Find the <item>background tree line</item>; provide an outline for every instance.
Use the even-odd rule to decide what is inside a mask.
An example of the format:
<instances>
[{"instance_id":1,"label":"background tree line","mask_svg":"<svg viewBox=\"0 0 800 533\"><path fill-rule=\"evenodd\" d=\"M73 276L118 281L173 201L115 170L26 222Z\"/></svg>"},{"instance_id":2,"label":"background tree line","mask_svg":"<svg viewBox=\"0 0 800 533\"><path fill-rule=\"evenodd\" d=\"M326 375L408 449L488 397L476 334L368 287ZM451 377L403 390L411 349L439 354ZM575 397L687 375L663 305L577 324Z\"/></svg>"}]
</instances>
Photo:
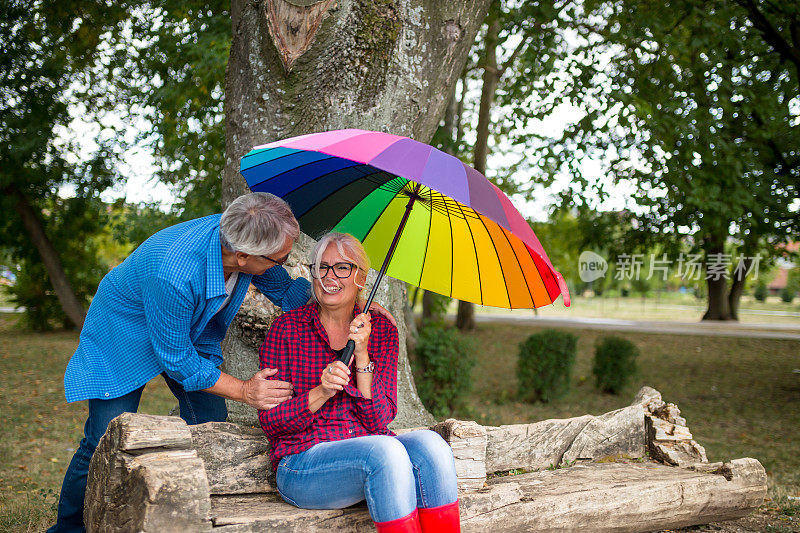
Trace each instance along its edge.
<instances>
[{"instance_id":1,"label":"background tree line","mask_svg":"<svg viewBox=\"0 0 800 533\"><path fill-rule=\"evenodd\" d=\"M798 234L798 186L800 175L800 5L750 0L699 2L515 1L493 0L433 143L474 165L519 202L532 201L542 213L535 227L556 266L577 284L566 249L594 249L606 253L611 261L620 253L659 249L674 256L682 251L702 254L706 261L715 254L777 256ZM13 293L35 327L80 323L96 284L114 260L101 254L113 241L121 257L155 230L175 222L219 211L225 155L224 77L231 43L231 5L214 1L107 2L102 0L24 3L13 0L0 7L0 117L0 183L2 212L0 246L22 269ZM106 205L99 195L121 180L125 150L134 143L149 148L158 168L155 178L173 186L179 199L168 214L152 206ZM707 280L707 319L735 319L745 279L731 271L730 280ZM606 212L601 209L612 186L632 191L626 211ZM74 137L76 117L93 126L91 139ZM471 328L471 305L459 305L458 325ZM125 122L143 124L136 139L125 139ZM565 125L552 132L553 122Z\"/></svg>"}]
</instances>

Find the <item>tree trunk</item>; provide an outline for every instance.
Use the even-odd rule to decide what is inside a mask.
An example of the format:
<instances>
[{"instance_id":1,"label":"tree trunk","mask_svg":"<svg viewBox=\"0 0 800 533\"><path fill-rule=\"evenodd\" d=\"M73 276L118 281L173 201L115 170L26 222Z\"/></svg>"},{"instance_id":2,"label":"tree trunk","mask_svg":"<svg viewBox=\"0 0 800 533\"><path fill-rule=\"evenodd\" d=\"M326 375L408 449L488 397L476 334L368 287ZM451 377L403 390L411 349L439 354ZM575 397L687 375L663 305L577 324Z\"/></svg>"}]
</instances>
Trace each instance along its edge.
<instances>
[{"instance_id":1,"label":"tree trunk","mask_svg":"<svg viewBox=\"0 0 800 533\"><path fill-rule=\"evenodd\" d=\"M448 2L433 0L331 0L309 1L265 0L261 2L232 1L233 39L226 74L226 165L223 183L223 202L225 206L247 189L238 171L240 158L255 145L305 133L344 128L358 128L385 131L429 142L440 120L452 88L463 69L470 48L487 9L489 0L464 0ZM431 419L417 397L407 359L405 343L400 343L399 412L394 425L422 425ZM383 284L398 305L377 298L391 310L401 326L400 339L404 338L403 310L406 290L401 282L387 280ZM257 360L257 354L225 349L226 368L238 366L242 359ZM238 335L239 329L232 326L229 337ZM226 340L225 346L235 346L235 338Z\"/></svg>"},{"instance_id":2,"label":"tree trunk","mask_svg":"<svg viewBox=\"0 0 800 533\"><path fill-rule=\"evenodd\" d=\"M39 215L23 193L17 190L13 190L9 193L16 198L15 207L29 235L31 242L36 248L46 269L54 290L62 308L69 320L80 330L83 325L86 313L82 305L76 296L65 273L57 251L46 234L43 224Z\"/></svg>"},{"instance_id":3,"label":"tree trunk","mask_svg":"<svg viewBox=\"0 0 800 533\"><path fill-rule=\"evenodd\" d=\"M467 331L475 329L475 315L474 304L470 302L460 301L458 303L455 325L460 331Z\"/></svg>"},{"instance_id":4,"label":"tree trunk","mask_svg":"<svg viewBox=\"0 0 800 533\"><path fill-rule=\"evenodd\" d=\"M738 313L741 297L744 291L746 283L746 275L752 265L753 261L752 257L744 257L741 264L741 268L734 269L732 283L728 297L728 301L730 314L732 320L739 320Z\"/></svg>"},{"instance_id":5,"label":"tree trunk","mask_svg":"<svg viewBox=\"0 0 800 533\"><path fill-rule=\"evenodd\" d=\"M483 66L482 87L473 157L473 167L485 176L489 149L488 144L491 122L491 111L494 101L501 74L497 63L497 48L499 39L500 23L498 16L499 3L495 0L486 19L487 27L485 42L484 55L482 59ZM474 303L459 300L455 326L461 331L473 330L475 326L475 316Z\"/></svg>"},{"instance_id":6,"label":"tree trunk","mask_svg":"<svg viewBox=\"0 0 800 533\"><path fill-rule=\"evenodd\" d=\"M706 279L708 294L708 308L701 320L732 320L729 304L727 288L727 281L726 277L721 275L717 276L709 271L709 257L715 254L721 254L725 251L723 244L724 240L714 239L714 242L705 248L706 268Z\"/></svg>"}]
</instances>

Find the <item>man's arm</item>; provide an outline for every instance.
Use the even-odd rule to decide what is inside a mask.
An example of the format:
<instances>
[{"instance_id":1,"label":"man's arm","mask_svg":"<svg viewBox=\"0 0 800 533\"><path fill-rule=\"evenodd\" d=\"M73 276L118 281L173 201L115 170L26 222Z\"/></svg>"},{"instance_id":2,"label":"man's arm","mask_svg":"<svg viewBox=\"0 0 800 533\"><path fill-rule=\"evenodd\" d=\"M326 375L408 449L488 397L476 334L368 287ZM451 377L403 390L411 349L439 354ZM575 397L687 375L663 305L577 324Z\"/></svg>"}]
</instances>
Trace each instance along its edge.
<instances>
[{"instance_id":1,"label":"man's arm","mask_svg":"<svg viewBox=\"0 0 800 533\"><path fill-rule=\"evenodd\" d=\"M276 305L282 308L283 311L289 311L304 305L309 302L310 296L310 283L307 279L300 277L293 279L283 267L275 266L266 270L264 274L253 276L252 282L260 292Z\"/></svg>"},{"instance_id":2,"label":"man's arm","mask_svg":"<svg viewBox=\"0 0 800 533\"><path fill-rule=\"evenodd\" d=\"M291 397L291 384L281 381L266 379L276 372L264 368L247 381L243 381L222 372L197 352L190 338L191 319L195 306L188 297L165 280L154 277L147 285L144 296L145 317L151 344L167 374L188 391L203 390L262 409L269 409Z\"/></svg>"},{"instance_id":3,"label":"man's arm","mask_svg":"<svg viewBox=\"0 0 800 533\"><path fill-rule=\"evenodd\" d=\"M257 409L268 410L291 398L293 393L293 387L291 383L284 381L267 379L277 373L277 369L263 368L247 381L243 381L228 374L222 372L218 381L211 387L203 390L222 397L247 404Z\"/></svg>"}]
</instances>

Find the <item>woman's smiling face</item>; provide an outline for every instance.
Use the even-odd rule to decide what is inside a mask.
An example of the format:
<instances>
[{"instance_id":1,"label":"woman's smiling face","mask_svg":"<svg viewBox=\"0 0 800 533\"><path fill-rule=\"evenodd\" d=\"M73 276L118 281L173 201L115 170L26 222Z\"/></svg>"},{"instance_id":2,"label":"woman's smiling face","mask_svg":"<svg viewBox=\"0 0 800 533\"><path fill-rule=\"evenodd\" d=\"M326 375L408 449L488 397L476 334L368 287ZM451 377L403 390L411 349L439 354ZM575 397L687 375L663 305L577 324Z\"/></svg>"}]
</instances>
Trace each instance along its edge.
<instances>
[{"instance_id":1,"label":"woman's smiling face","mask_svg":"<svg viewBox=\"0 0 800 533\"><path fill-rule=\"evenodd\" d=\"M360 289L359 285L363 285L365 274L354 265L349 276L345 278L337 277L335 271L339 270L339 275L343 275L342 271L347 269L341 266L338 270L333 266L344 262L352 265L353 261L342 256L335 243L330 243L322 254L320 264L320 272L325 274L320 279L314 278L313 285L317 301L322 305L327 307L352 306L355 302ZM332 268L325 269L326 265Z\"/></svg>"}]
</instances>

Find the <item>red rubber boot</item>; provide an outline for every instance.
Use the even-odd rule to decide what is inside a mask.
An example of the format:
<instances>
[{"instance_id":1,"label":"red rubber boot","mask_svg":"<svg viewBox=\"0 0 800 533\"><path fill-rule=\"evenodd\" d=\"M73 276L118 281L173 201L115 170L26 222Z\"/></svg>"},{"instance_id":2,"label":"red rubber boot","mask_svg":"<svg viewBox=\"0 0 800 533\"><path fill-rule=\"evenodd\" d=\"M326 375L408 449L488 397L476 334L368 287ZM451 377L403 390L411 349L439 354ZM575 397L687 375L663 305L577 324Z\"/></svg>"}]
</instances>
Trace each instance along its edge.
<instances>
[{"instance_id":1,"label":"red rubber boot","mask_svg":"<svg viewBox=\"0 0 800 533\"><path fill-rule=\"evenodd\" d=\"M419 519L422 533L460 533L460 528L459 505L457 500L456 502L433 508L419 508Z\"/></svg>"},{"instance_id":2,"label":"red rubber boot","mask_svg":"<svg viewBox=\"0 0 800 533\"><path fill-rule=\"evenodd\" d=\"M406 516L398 519L385 522L375 522L376 529L378 533L421 533L418 510L416 508L413 512Z\"/></svg>"}]
</instances>

